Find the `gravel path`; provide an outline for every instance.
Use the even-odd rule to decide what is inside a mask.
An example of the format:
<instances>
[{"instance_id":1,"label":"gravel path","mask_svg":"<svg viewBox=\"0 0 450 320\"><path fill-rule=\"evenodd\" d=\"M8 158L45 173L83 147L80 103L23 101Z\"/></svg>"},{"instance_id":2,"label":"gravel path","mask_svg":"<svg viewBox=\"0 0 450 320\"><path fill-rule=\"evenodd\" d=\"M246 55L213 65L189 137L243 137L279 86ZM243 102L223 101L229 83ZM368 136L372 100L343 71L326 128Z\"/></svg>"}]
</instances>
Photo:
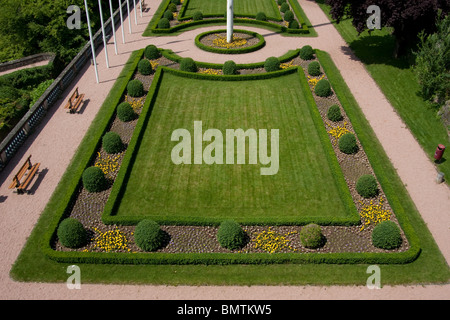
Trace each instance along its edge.
<instances>
[{"instance_id":1,"label":"gravel path","mask_svg":"<svg viewBox=\"0 0 450 320\"><path fill-rule=\"evenodd\" d=\"M117 32L119 54L115 56L112 38L108 47L110 69L106 68L104 50L97 51L100 83L96 83L93 66L87 65L70 88L66 91L41 124L0 175L0 254L2 258L0 266L0 299L107 299L222 299L450 299L450 285L410 286L384 287L380 290L370 290L365 287L346 286L320 287L313 286L299 287L288 286L216 287L162 286L82 285L82 290L70 290L63 284L20 283L12 281L9 276L10 269L67 167L86 131L131 53L150 44L172 50L181 56L191 57L195 60L223 63L228 60L227 56L204 52L195 46L194 39L197 34L218 28L208 27L185 32L176 37L145 38L141 36L161 0L146 0L149 10L141 17L138 12L138 24L134 24L134 14L131 14L133 34L128 33L128 21L124 22L126 43L122 45L121 32ZM412 135L395 112L361 62L350 53L346 44L315 2L308 0L300 0L303 9L318 33L318 38L303 38L281 37L269 31L252 27L245 29L258 32L266 38L266 47L255 52L233 57L237 63L261 61L270 56L280 56L290 49L295 49L307 44L326 51L330 54L386 151L447 261L450 261L449 225L450 191L446 184L435 184L436 170ZM17 168L29 154L33 155L32 162L41 162L41 173L34 183L31 195L20 196L7 189ZM68 114L61 105L66 101L76 86L88 98L87 103L80 114ZM405 154L413 154L413 158L404 158Z\"/></svg>"}]
</instances>

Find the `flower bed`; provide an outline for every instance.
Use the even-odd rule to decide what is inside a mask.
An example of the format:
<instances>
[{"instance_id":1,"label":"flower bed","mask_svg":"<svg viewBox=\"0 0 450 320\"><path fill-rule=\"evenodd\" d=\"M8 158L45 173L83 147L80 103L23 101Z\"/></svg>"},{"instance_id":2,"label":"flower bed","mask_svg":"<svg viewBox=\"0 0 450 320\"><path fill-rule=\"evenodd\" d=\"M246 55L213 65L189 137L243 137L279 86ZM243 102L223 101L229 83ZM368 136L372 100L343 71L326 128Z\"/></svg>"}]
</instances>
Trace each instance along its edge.
<instances>
[{"instance_id":1,"label":"flower bed","mask_svg":"<svg viewBox=\"0 0 450 320\"><path fill-rule=\"evenodd\" d=\"M234 30L232 41L228 44L226 30L216 30L214 31L210 31L199 34L195 39L195 43L200 49L211 52L227 54L239 54L252 52L261 49L265 44L264 38L260 35L258 33L244 30Z\"/></svg>"}]
</instances>

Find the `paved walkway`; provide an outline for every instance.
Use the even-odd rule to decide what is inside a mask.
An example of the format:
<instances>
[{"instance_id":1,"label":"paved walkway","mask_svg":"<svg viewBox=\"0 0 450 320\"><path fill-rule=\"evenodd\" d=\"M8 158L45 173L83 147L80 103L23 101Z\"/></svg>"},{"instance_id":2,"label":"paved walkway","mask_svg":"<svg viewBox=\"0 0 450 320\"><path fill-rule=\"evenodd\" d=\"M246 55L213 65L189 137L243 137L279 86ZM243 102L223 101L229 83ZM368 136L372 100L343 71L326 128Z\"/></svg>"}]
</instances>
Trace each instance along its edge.
<instances>
[{"instance_id":1,"label":"paved walkway","mask_svg":"<svg viewBox=\"0 0 450 320\"><path fill-rule=\"evenodd\" d=\"M140 17L139 13L137 26L132 13L132 34L128 34L128 21L124 22L126 43L122 45L121 32L116 32L119 54L115 56L112 38L108 47L110 69L106 68L104 50L97 50L100 84L96 83L93 66L88 65L62 96L36 131L27 141L0 176L0 255L2 259L0 266L0 298L5 299L114 299L227 299L387 299L450 299L450 285L385 287L381 290L370 290L365 287L210 287L189 287L98 285L83 285L81 290L68 290L64 284L16 283L9 278L9 271L66 169L85 133L132 51L152 44L172 50L181 56L190 56L196 60L210 62L225 62L229 57L201 51L193 44L196 34L218 27L208 27L185 32L176 37L145 38L141 36L161 0L147 0L150 10ZM266 37L266 46L261 50L249 54L232 56L237 63L261 61L270 56L280 56L290 49L295 49L307 44L330 53L334 61L377 135L425 221L448 262L450 257L449 226L450 191L446 185L434 183L436 172L433 165L393 109L362 64L346 50L346 44L314 1L300 0L303 9L319 34L318 38L302 38L282 37L269 31L252 27L247 29L257 31ZM33 155L32 160L41 162L41 174L34 185L32 195L19 196L7 188L17 167L29 154ZM84 93L89 101L80 114L68 114L61 106L71 93L76 85ZM405 158L403 154L415 154L414 158Z\"/></svg>"}]
</instances>

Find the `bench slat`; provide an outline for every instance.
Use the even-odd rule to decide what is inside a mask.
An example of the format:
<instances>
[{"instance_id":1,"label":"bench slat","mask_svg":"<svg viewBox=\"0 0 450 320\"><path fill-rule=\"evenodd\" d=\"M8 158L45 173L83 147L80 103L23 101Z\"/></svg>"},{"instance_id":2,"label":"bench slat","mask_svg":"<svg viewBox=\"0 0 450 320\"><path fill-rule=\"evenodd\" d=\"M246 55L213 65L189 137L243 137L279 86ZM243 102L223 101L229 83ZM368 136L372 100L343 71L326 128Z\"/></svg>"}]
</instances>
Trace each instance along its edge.
<instances>
[{"instance_id":1,"label":"bench slat","mask_svg":"<svg viewBox=\"0 0 450 320\"><path fill-rule=\"evenodd\" d=\"M29 184L30 183L37 172L40 165L40 163L36 163L32 168L27 176L26 180L17 188L20 190L25 190Z\"/></svg>"}]
</instances>

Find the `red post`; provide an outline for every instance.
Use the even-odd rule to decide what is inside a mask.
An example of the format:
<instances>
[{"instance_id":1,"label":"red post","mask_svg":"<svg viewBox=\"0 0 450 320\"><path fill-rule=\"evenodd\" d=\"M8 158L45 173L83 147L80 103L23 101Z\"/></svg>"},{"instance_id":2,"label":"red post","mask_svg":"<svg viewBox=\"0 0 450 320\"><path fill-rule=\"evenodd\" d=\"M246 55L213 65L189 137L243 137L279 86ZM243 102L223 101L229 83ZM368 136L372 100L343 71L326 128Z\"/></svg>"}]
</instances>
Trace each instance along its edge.
<instances>
[{"instance_id":1,"label":"red post","mask_svg":"<svg viewBox=\"0 0 450 320\"><path fill-rule=\"evenodd\" d=\"M438 161L442 159L443 154L445 150L445 146L441 144L440 143L437 147L436 152L435 150L434 158Z\"/></svg>"}]
</instances>

